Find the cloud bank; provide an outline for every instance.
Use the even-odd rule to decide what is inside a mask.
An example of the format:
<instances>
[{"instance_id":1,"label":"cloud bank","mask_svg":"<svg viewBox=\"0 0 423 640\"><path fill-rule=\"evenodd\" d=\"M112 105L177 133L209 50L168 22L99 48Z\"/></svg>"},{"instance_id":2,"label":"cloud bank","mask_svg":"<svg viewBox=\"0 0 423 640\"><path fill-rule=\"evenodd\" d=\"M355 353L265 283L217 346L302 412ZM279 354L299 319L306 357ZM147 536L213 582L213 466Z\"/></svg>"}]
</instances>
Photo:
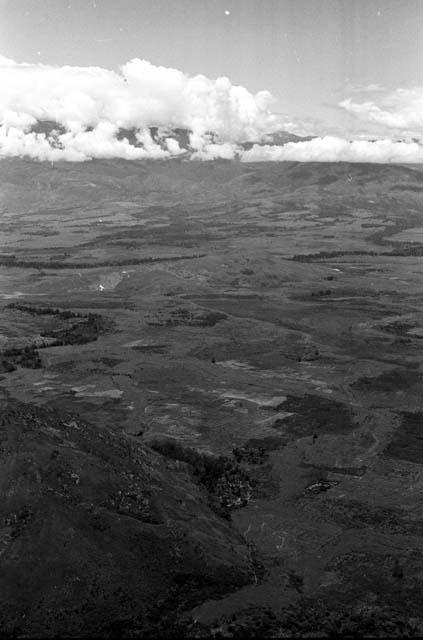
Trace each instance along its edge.
<instances>
[{"instance_id":1,"label":"cloud bank","mask_svg":"<svg viewBox=\"0 0 423 640\"><path fill-rule=\"evenodd\" d=\"M282 146L254 145L250 150L243 153L242 160L248 162L266 161L335 162L339 161L352 162L400 163L423 162L423 146L417 143L395 142L389 139L383 139L372 142L364 140L349 141L338 137L325 136L302 142L288 143Z\"/></svg>"},{"instance_id":2,"label":"cloud bank","mask_svg":"<svg viewBox=\"0 0 423 640\"><path fill-rule=\"evenodd\" d=\"M343 110L372 125L393 131L392 135L374 142L329 136L280 144L281 134L272 138L290 118L271 113L273 98L267 90L253 94L243 87L234 85L225 77L210 79L203 75L190 76L176 69L155 66L144 60L134 59L122 66L118 72L96 67L56 67L47 65L19 63L0 56L0 157L26 157L39 160L58 161L83 161L96 158L163 159L180 156L192 160L237 159L248 162L275 161L423 162L423 147L413 137L419 138L423 125L423 88L399 89L386 96L381 87L371 89L377 96L359 103L357 96L343 100L339 105ZM408 141L397 141L399 133L404 134ZM246 142L251 148L245 151Z\"/></svg>"},{"instance_id":3,"label":"cloud bank","mask_svg":"<svg viewBox=\"0 0 423 640\"><path fill-rule=\"evenodd\" d=\"M202 75L191 77L178 70L153 65L144 60L134 59L122 66L119 73L96 67L56 67L38 64L20 64L5 58L0 58L0 153L5 156L24 155L33 158L55 160L82 160L90 158L119 157L130 159L139 158L161 158L181 154L179 142L168 135L174 128L190 130L190 148L196 158L235 157L238 141L256 141L278 128L276 117L269 112L273 97L266 90L253 95L243 87L233 85L228 78L222 77L212 80ZM61 127L51 135L32 131L37 122L52 121ZM118 137L118 132L123 129L135 131L135 144ZM158 140L151 137L149 127L159 127Z\"/></svg>"}]
</instances>

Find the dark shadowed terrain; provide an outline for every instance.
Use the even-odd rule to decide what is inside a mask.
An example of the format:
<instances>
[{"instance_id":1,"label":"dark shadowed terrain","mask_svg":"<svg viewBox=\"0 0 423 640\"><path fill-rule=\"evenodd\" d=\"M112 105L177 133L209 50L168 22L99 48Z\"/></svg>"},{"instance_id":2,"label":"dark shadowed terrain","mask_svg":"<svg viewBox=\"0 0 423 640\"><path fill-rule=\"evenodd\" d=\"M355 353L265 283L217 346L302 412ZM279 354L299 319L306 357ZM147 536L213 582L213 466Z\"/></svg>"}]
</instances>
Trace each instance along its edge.
<instances>
[{"instance_id":1,"label":"dark shadowed terrain","mask_svg":"<svg viewBox=\"0 0 423 640\"><path fill-rule=\"evenodd\" d=\"M9 637L88 636L289 637L344 635L390 636L423 634L423 168L419 166L278 163L270 164L94 161L81 164L1 160L0 165L0 594L0 628Z\"/></svg>"}]
</instances>

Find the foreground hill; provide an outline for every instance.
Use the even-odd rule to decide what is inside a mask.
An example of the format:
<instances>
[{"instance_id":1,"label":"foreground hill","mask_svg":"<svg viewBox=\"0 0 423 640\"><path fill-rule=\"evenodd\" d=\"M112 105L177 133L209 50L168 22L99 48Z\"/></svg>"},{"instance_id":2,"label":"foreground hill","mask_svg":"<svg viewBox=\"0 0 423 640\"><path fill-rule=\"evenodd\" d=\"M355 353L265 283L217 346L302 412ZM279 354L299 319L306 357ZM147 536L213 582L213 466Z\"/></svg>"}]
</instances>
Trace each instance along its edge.
<instances>
[{"instance_id":1,"label":"foreground hill","mask_svg":"<svg viewBox=\"0 0 423 640\"><path fill-rule=\"evenodd\" d=\"M0 486L3 497L0 508L0 625L2 632L12 636L100 636L127 633L168 633L169 618L174 626L178 614L207 597L219 595L251 581L253 566L250 552L242 538L232 530L228 523L209 509L205 492L193 481L185 464L172 463L122 435L93 427L74 414L66 414L28 404L5 401L0 410L1 458Z\"/></svg>"}]
</instances>

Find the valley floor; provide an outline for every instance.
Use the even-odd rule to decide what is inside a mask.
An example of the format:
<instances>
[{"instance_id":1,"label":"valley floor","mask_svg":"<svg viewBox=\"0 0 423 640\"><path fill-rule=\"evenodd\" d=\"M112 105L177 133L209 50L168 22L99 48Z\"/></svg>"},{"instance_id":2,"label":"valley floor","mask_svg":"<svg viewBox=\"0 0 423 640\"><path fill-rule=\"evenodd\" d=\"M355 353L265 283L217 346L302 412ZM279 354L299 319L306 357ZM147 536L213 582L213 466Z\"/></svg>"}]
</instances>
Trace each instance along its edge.
<instances>
[{"instance_id":1,"label":"valley floor","mask_svg":"<svg viewBox=\"0 0 423 640\"><path fill-rule=\"evenodd\" d=\"M248 633L286 637L313 634L421 635L423 631L423 359L423 169L419 166L276 163L95 161L83 164L0 161L0 422L4 440L0 484L8 497L1 506L0 553L3 629L14 635L96 632L139 636L160 628L161 616L169 628L198 638L219 632L231 637ZM127 579L135 558L155 553L157 560L137 566L141 581ZM30 582L22 605L18 597L33 562L37 562L37 583ZM102 629L99 621L113 600L116 604ZM105 588L107 572L113 571L113 591ZM206 466L220 456L221 468ZM99 559L83 564L93 550ZM117 601L124 613L117 621Z\"/></svg>"}]
</instances>

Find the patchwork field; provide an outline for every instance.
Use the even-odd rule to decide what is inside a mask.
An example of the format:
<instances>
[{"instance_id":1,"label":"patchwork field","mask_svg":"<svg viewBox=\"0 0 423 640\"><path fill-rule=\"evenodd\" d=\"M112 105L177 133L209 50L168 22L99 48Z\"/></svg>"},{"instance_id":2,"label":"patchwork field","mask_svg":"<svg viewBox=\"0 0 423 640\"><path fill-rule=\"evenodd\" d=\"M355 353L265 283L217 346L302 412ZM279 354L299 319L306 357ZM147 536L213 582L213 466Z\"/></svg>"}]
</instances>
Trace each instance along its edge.
<instances>
[{"instance_id":1,"label":"patchwork field","mask_svg":"<svg viewBox=\"0 0 423 640\"><path fill-rule=\"evenodd\" d=\"M99 161L49 164L12 159L0 161L0 383L2 440L0 482L6 497L0 508L0 582L6 594L0 606L4 629L17 634L95 633L139 637L153 629L201 637L220 632L230 637L250 633L299 637L308 633L423 634L423 606L423 169L419 166L308 163L156 162ZM28 579L28 566L40 563L38 582Z\"/></svg>"}]
</instances>

